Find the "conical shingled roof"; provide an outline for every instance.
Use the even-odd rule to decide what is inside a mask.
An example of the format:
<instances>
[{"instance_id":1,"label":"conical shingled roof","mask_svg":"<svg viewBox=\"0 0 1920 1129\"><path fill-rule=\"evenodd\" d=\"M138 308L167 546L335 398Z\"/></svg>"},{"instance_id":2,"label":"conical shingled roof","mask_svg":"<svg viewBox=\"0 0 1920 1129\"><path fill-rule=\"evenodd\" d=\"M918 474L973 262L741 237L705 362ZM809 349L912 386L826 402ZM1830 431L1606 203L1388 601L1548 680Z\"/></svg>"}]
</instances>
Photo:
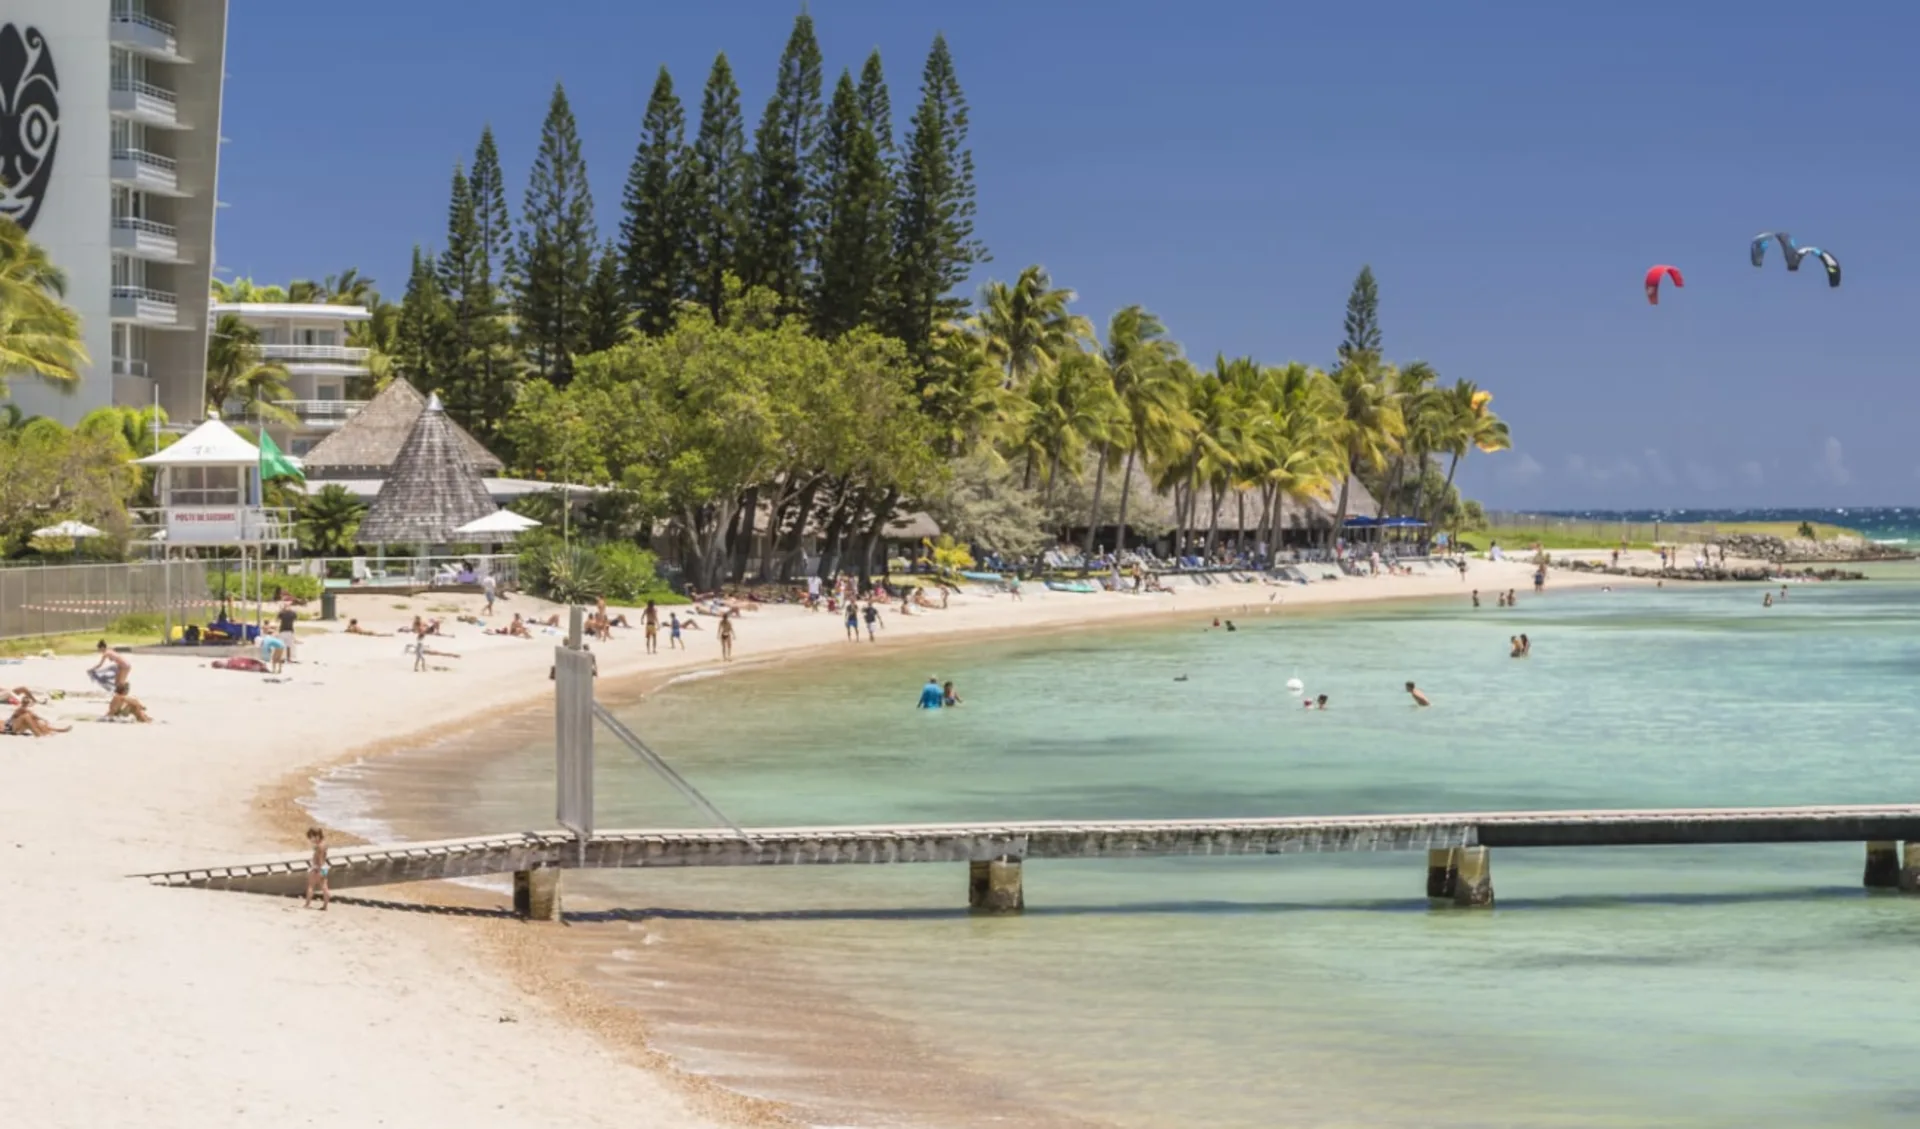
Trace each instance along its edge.
<instances>
[{"instance_id":1,"label":"conical shingled roof","mask_svg":"<svg viewBox=\"0 0 1920 1129\"><path fill-rule=\"evenodd\" d=\"M425 399L406 379L397 377L334 432L322 439L301 459L310 479L375 478L387 472L425 407ZM455 428L473 465L482 475L502 471L502 463L456 423Z\"/></svg>"},{"instance_id":2,"label":"conical shingled roof","mask_svg":"<svg viewBox=\"0 0 1920 1129\"><path fill-rule=\"evenodd\" d=\"M357 539L361 544L440 545L457 541L454 529L495 512L497 508L467 455L460 434L434 394L408 434L387 477L359 527Z\"/></svg>"}]
</instances>

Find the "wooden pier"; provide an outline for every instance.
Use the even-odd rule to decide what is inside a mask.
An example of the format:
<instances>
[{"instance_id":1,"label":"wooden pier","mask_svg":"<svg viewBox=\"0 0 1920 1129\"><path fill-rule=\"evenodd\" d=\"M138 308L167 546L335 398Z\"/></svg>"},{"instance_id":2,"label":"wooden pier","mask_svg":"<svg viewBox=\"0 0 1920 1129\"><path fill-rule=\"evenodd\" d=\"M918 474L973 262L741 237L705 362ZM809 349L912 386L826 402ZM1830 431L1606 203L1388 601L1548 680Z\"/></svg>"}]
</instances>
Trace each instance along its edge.
<instances>
[{"instance_id":1,"label":"wooden pier","mask_svg":"<svg viewBox=\"0 0 1920 1129\"><path fill-rule=\"evenodd\" d=\"M1756 808L1479 813L1161 821L1078 821L714 830L618 830L579 835L564 831L537 831L398 845L335 848L330 854L330 886L337 890L430 880L514 874L516 909L530 917L552 920L560 915L559 872L568 869L967 863L970 907L985 913L1017 912L1025 906L1020 867L1028 860L1270 855L1363 851L1427 852L1427 896L1437 902L1465 906L1492 905L1491 850L1499 849L1682 845L1860 842L1866 845L1865 886L1920 891L1920 804ZM305 888L307 861L303 854L258 862L138 875L155 884L291 895Z\"/></svg>"}]
</instances>

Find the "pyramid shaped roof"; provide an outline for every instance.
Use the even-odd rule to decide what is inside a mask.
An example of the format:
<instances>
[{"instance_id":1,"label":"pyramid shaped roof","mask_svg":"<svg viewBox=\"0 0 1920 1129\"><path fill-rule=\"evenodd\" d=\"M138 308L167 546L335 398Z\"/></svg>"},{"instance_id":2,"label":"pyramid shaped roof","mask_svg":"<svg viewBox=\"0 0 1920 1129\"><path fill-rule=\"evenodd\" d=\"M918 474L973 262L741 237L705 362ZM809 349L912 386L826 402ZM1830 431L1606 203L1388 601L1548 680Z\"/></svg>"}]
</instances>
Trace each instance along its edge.
<instances>
[{"instance_id":1,"label":"pyramid shaped roof","mask_svg":"<svg viewBox=\"0 0 1920 1129\"><path fill-rule=\"evenodd\" d=\"M136 461L140 466L241 466L257 464L260 457L258 447L244 439L213 414L204 422L161 451Z\"/></svg>"},{"instance_id":2,"label":"pyramid shaped roof","mask_svg":"<svg viewBox=\"0 0 1920 1129\"><path fill-rule=\"evenodd\" d=\"M336 430L314 445L302 460L304 469L314 478L378 477L394 464L409 433L425 409L426 398L404 378L395 378ZM500 472L503 464L463 428L449 420L473 466L483 475Z\"/></svg>"},{"instance_id":3,"label":"pyramid shaped roof","mask_svg":"<svg viewBox=\"0 0 1920 1129\"><path fill-rule=\"evenodd\" d=\"M448 417L436 395L431 397L406 437L385 481L362 521L356 539L363 544L400 544L441 545L460 540L454 530L498 510L462 443L464 435Z\"/></svg>"}]
</instances>

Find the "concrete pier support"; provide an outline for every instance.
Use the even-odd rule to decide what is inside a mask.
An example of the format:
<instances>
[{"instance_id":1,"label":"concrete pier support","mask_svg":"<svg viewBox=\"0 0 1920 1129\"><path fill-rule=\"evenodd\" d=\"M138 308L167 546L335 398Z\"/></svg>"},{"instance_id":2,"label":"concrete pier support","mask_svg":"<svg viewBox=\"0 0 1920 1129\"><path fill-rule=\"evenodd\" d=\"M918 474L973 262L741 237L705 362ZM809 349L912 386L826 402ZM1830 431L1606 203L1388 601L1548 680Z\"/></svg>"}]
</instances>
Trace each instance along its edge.
<instances>
[{"instance_id":1,"label":"concrete pier support","mask_svg":"<svg viewBox=\"0 0 1920 1129\"><path fill-rule=\"evenodd\" d=\"M515 914L525 919L539 921L559 921L561 917L560 869L544 867L531 870L515 871L513 875L513 897Z\"/></svg>"},{"instance_id":2,"label":"concrete pier support","mask_svg":"<svg viewBox=\"0 0 1920 1129\"><path fill-rule=\"evenodd\" d=\"M1899 887L1902 867L1902 860L1898 842L1891 841L1869 841L1866 845L1866 856L1863 880L1864 887L1875 889L1893 889Z\"/></svg>"},{"instance_id":3,"label":"concrete pier support","mask_svg":"<svg viewBox=\"0 0 1920 1129\"><path fill-rule=\"evenodd\" d=\"M1430 849L1427 853L1427 897L1432 901L1451 902L1454 896L1457 880L1452 848Z\"/></svg>"},{"instance_id":4,"label":"concrete pier support","mask_svg":"<svg viewBox=\"0 0 1920 1129\"><path fill-rule=\"evenodd\" d=\"M1899 889L1908 893L1920 893L1920 841L1909 841L1903 845L1901 863L1898 878Z\"/></svg>"},{"instance_id":5,"label":"concrete pier support","mask_svg":"<svg viewBox=\"0 0 1920 1129\"><path fill-rule=\"evenodd\" d=\"M969 887L969 907L973 912L983 914L1016 914L1024 911L1024 897L1021 860L1003 858L994 860L970 862Z\"/></svg>"},{"instance_id":6,"label":"concrete pier support","mask_svg":"<svg viewBox=\"0 0 1920 1129\"><path fill-rule=\"evenodd\" d=\"M1464 907L1491 907L1494 903L1494 892L1491 880L1491 851L1485 847L1460 847L1452 851L1452 865L1454 876L1452 899L1454 905Z\"/></svg>"}]
</instances>

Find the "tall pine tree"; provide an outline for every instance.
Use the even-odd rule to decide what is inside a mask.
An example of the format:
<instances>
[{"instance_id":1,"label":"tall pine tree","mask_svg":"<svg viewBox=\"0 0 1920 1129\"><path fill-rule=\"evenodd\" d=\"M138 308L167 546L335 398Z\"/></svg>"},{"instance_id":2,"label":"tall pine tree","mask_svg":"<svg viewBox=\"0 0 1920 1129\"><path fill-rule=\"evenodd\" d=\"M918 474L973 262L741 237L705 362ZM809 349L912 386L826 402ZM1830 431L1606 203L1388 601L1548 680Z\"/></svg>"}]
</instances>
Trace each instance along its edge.
<instances>
[{"instance_id":1,"label":"tall pine tree","mask_svg":"<svg viewBox=\"0 0 1920 1129\"><path fill-rule=\"evenodd\" d=\"M623 258L621 277L628 306L635 312L637 329L649 336L663 335L673 326L676 304L689 291L688 277L693 251L687 220L689 180L684 139L684 113L666 67L660 69L647 107L639 145L626 182L620 235Z\"/></svg>"},{"instance_id":2,"label":"tall pine tree","mask_svg":"<svg viewBox=\"0 0 1920 1129\"><path fill-rule=\"evenodd\" d=\"M698 133L689 153L688 226L691 236L690 293L718 319L724 314L726 274L743 275L742 246L750 197L750 158L746 152L739 92L724 52L716 57L703 92Z\"/></svg>"},{"instance_id":3,"label":"tall pine tree","mask_svg":"<svg viewBox=\"0 0 1920 1129\"><path fill-rule=\"evenodd\" d=\"M862 111L860 96L850 74L843 70L834 92L821 145L825 186L817 271L810 298L810 313L815 332L824 337L835 338L866 322L877 313L890 252L891 234L887 223L889 180L876 137Z\"/></svg>"},{"instance_id":4,"label":"tall pine tree","mask_svg":"<svg viewBox=\"0 0 1920 1129\"><path fill-rule=\"evenodd\" d=\"M436 276L433 255L416 245L413 250L408 285L401 304L395 332L394 361L401 374L420 390L439 391L449 366L451 349L451 317Z\"/></svg>"},{"instance_id":5,"label":"tall pine tree","mask_svg":"<svg viewBox=\"0 0 1920 1129\"><path fill-rule=\"evenodd\" d=\"M751 215L752 251L746 262L745 282L766 287L782 295L788 308L798 308L813 264L819 194L819 141L822 129L822 59L810 15L803 11L797 18L780 62L776 85L755 135L754 167L755 177Z\"/></svg>"},{"instance_id":6,"label":"tall pine tree","mask_svg":"<svg viewBox=\"0 0 1920 1129\"><path fill-rule=\"evenodd\" d=\"M609 244L596 259L587 298L583 353L592 353L611 349L629 336L629 303L624 274L623 256L618 247Z\"/></svg>"},{"instance_id":7,"label":"tall pine tree","mask_svg":"<svg viewBox=\"0 0 1920 1129\"><path fill-rule=\"evenodd\" d=\"M479 231L470 182L463 168L456 164L451 185L447 222L446 244L439 257L436 278L449 312L451 369L441 379L448 412L457 421L472 430L481 420L483 391L473 369L476 346L492 317L491 298L484 274Z\"/></svg>"},{"instance_id":8,"label":"tall pine tree","mask_svg":"<svg viewBox=\"0 0 1920 1129\"><path fill-rule=\"evenodd\" d=\"M561 386L570 381L573 354L584 349L587 299L597 245L592 200L576 125L562 86L556 85L525 195L517 259L520 274L517 303L521 341L530 362L542 376Z\"/></svg>"},{"instance_id":9,"label":"tall pine tree","mask_svg":"<svg viewBox=\"0 0 1920 1129\"><path fill-rule=\"evenodd\" d=\"M864 63L859 82L858 95L861 112L875 136L880 153L890 164L895 147L890 96L885 80L880 52L875 48Z\"/></svg>"},{"instance_id":10,"label":"tall pine tree","mask_svg":"<svg viewBox=\"0 0 1920 1129\"><path fill-rule=\"evenodd\" d=\"M512 222L496 142L488 125L477 144L469 180L474 215L475 273L473 293L460 295L478 319L470 326L471 348L467 361L472 392L470 429L486 439L495 439L516 397L519 365L513 353L505 312L509 296L514 292Z\"/></svg>"},{"instance_id":11,"label":"tall pine tree","mask_svg":"<svg viewBox=\"0 0 1920 1129\"><path fill-rule=\"evenodd\" d=\"M1344 322L1345 336L1338 350L1338 358L1344 362L1359 352L1367 352L1379 356L1382 346L1382 338L1378 323L1378 295L1375 280L1369 265L1363 265L1350 290Z\"/></svg>"},{"instance_id":12,"label":"tall pine tree","mask_svg":"<svg viewBox=\"0 0 1920 1129\"><path fill-rule=\"evenodd\" d=\"M921 99L912 119L899 172L896 202L889 332L903 342L911 355L924 362L931 352L934 327L958 315L966 303L952 296L974 265L988 261L986 250L973 236L975 197L973 160L966 143L968 124L967 108L944 36L937 34L923 69Z\"/></svg>"}]
</instances>

